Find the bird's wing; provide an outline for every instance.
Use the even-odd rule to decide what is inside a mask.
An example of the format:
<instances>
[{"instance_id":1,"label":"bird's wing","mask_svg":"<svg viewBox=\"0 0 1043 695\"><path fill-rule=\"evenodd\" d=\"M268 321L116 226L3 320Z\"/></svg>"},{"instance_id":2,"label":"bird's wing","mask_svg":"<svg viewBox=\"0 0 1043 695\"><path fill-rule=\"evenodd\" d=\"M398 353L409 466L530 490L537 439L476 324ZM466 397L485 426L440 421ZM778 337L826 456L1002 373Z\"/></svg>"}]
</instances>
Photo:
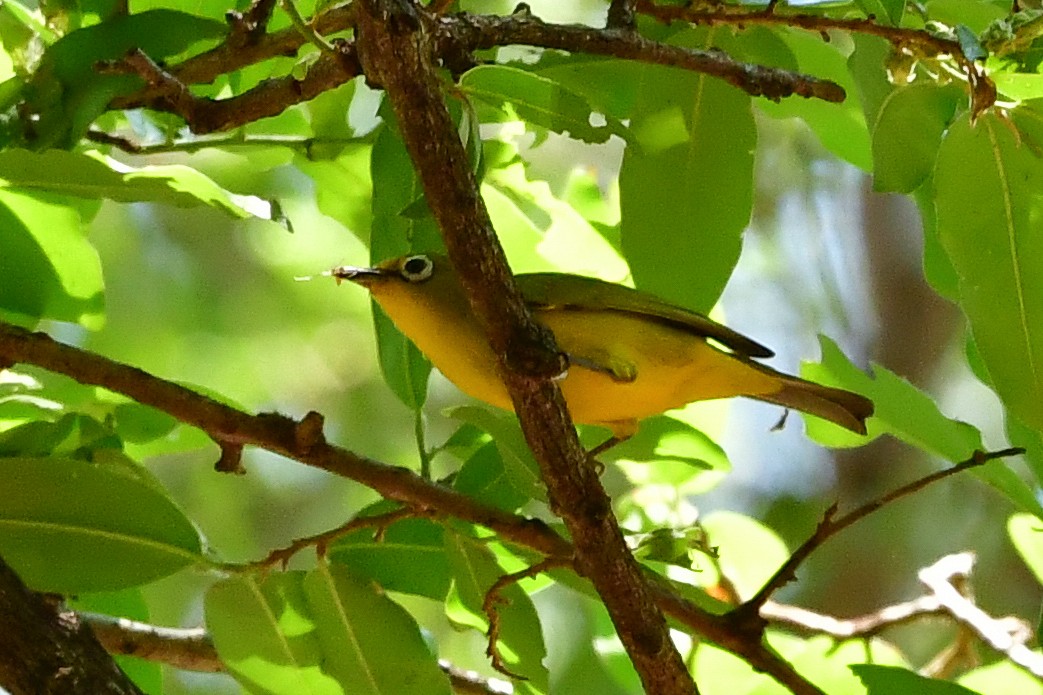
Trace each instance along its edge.
<instances>
[{"instance_id":1,"label":"bird's wing","mask_svg":"<svg viewBox=\"0 0 1043 695\"><path fill-rule=\"evenodd\" d=\"M759 358L773 357L774 352L761 344L698 313L677 306L644 292L594 278L561 273L534 273L515 276L522 293L532 308L551 309L605 309L643 315L678 327L701 337L709 338L743 356Z\"/></svg>"}]
</instances>

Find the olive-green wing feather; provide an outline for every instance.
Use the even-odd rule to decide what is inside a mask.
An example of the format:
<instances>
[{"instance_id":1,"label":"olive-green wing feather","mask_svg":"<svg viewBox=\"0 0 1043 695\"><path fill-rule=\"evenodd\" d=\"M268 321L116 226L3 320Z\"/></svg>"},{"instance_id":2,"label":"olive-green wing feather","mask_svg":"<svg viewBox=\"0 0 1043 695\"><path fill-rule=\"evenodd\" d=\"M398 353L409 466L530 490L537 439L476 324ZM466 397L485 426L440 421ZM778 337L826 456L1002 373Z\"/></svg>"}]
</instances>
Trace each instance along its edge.
<instances>
[{"instance_id":1,"label":"olive-green wing feather","mask_svg":"<svg viewBox=\"0 0 1043 695\"><path fill-rule=\"evenodd\" d=\"M556 273L519 274L516 279L523 295L529 304L535 308L552 309L607 309L644 315L681 328L701 337L710 338L737 353L748 357L767 358L775 355L770 349L696 312L679 307L649 294L624 286L589 277Z\"/></svg>"}]
</instances>

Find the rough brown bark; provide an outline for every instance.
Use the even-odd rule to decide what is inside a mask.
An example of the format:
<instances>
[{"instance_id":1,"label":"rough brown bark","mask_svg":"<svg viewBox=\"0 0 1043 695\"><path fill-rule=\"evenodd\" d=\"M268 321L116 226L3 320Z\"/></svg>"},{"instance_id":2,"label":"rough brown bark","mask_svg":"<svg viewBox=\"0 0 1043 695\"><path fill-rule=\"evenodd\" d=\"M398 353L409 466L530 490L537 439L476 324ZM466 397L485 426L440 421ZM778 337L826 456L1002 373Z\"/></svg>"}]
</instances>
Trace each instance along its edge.
<instances>
[{"instance_id":1,"label":"rough brown bark","mask_svg":"<svg viewBox=\"0 0 1043 695\"><path fill-rule=\"evenodd\" d=\"M359 55L367 79L385 90L424 188L427 201L439 223L451 259L471 300L472 308L497 355L523 429L541 469L553 510L563 518L575 544L577 569L594 584L647 691L659 695L689 695L697 689L669 635L668 628L636 561L628 550L595 469L580 446L557 385L551 380L563 367L549 331L534 322L517 290L482 200L467 157L445 105L431 55L431 21L423 9L401 2L370 0L358 3Z\"/></svg>"},{"instance_id":2,"label":"rough brown bark","mask_svg":"<svg viewBox=\"0 0 1043 695\"><path fill-rule=\"evenodd\" d=\"M95 638L89 627L82 623L76 614L36 593L29 591L14 571L0 559L0 679L0 685L12 695L144 695L118 667Z\"/></svg>"}]
</instances>

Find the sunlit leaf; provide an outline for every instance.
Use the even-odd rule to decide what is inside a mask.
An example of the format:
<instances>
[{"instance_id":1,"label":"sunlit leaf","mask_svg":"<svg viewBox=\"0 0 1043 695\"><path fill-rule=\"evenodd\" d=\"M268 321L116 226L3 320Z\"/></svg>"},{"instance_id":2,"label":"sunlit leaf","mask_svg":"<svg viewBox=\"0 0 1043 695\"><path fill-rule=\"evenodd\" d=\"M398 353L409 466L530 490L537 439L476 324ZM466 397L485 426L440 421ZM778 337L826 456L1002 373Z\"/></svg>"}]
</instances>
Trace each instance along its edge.
<instances>
[{"instance_id":1,"label":"sunlit leaf","mask_svg":"<svg viewBox=\"0 0 1043 695\"><path fill-rule=\"evenodd\" d=\"M97 253L84 236L79 216L74 209L43 197L7 190L0 190L0 309L9 319L21 323L30 323L43 318L80 323L88 328L99 329L103 321L103 282L100 262Z\"/></svg>"},{"instance_id":2,"label":"sunlit leaf","mask_svg":"<svg viewBox=\"0 0 1043 695\"><path fill-rule=\"evenodd\" d=\"M497 65L481 65L470 70L459 78L459 88L468 95L500 109L508 105L515 114L528 122L577 139L592 143L604 142L612 135L624 135L625 129L619 121L611 119L605 125L597 126L592 124L592 107L578 94L549 78L513 66Z\"/></svg>"},{"instance_id":3,"label":"sunlit leaf","mask_svg":"<svg viewBox=\"0 0 1043 695\"><path fill-rule=\"evenodd\" d=\"M855 83L845 54L832 43L823 41L814 33L793 29L779 31L779 35L797 58L800 71L822 79L830 79L844 88L847 96L843 104L832 104L819 99L789 98L776 103L759 100L757 106L766 113L777 118L799 117L809 126L825 147L837 156L867 171L872 167L870 139Z\"/></svg>"},{"instance_id":4,"label":"sunlit leaf","mask_svg":"<svg viewBox=\"0 0 1043 695\"><path fill-rule=\"evenodd\" d=\"M965 119L958 120L949 130L942 144L935 173L939 236L959 278L960 305L969 320L972 333L992 383L1008 408L1023 421L1037 428L1043 428L1043 233L1043 170L1036 155L1020 145L1008 126L995 116L986 113L974 127Z\"/></svg>"},{"instance_id":5,"label":"sunlit leaf","mask_svg":"<svg viewBox=\"0 0 1043 695\"><path fill-rule=\"evenodd\" d=\"M749 96L725 83L704 75L650 65L642 66L642 77L631 125L632 141L625 151L620 175L621 245L638 287L695 310L708 311L715 303L737 261L741 246L741 235L750 219L752 200L753 149L756 137Z\"/></svg>"},{"instance_id":6,"label":"sunlit leaf","mask_svg":"<svg viewBox=\"0 0 1043 695\"><path fill-rule=\"evenodd\" d=\"M412 616L372 585L352 575L344 565L321 564L304 578L303 587L316 627L316 635L324 656L322 668L337 679L347 693L354 695L450 695L449 678L439 669L435 656L428 649Z\"/></svg>"},{"instance_id":7,"label":"sunlit leaf","mask_svg":"<svg viewBox=\"0 0 1043 695\"><path fill-rule=\"evenodd\" d=\"M346 684L341 683L323 667L326 656L317 633L317 619L304 591L305 572L286 572L272 574L260 579L249 574L221 581L210 588L205 597L206 625L219 655L231 675L252 691L269 695L346 695L349 691Z\"/></svg>"},{"instance_id":8,"label":"sunlit leaf","mask_svg":"<svg viewBox=\"0 0 1043 695\"><path fill-rule=\"evenodd\" d=\"M981 433L970 424L946 417L931 398L904 379L879 365L874 365L872 378L852 365L835 344L823 337L821 341L823 358L821 364L804 363L801 372L802 376L824 384L848 389L869 397L877 409L866 425L871 437L886 433L954 464L969 459L975 451L983 449ZM1020 508L1031 513L1043 515L1043 510L1032 490L1003 460L997 460L972 469L974 474L999 490ZM806 417L805 421L809 436L829 446L854 446L867 442L865 438L813 417Z\"/></svg>"}]
</instances>

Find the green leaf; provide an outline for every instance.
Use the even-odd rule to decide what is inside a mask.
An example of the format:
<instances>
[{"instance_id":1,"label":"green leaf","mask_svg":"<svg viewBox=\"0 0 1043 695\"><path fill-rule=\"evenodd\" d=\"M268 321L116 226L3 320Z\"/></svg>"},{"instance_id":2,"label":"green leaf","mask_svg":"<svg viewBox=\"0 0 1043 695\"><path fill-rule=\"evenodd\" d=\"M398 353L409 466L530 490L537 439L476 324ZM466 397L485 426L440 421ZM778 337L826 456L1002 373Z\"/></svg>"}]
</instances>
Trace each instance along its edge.
<instances>
[{"instance_id":1,"label":"green leaf","mask_svg":"<svg viewBox=\"0 0 1043 695\"><path fill-rule=\"evenodd\" d=\"M171 433L180 424L173 416L151 407L132 402L118 404L114 409L113 413L115 432L125 441L142 444L147 443Z\"/></svg>"},{"instance_id":2,"label":"green leaf","mask_svg":"<svg viewBox=\"0 0 1043 695\"><path fill-rule=\"evenodd\" d=\"M76 322L90 329L99 329L103 322L103 283L101 265L96 251L83 235L79 216L73 208L47 200L43 197L7 190L0 190L0 313L19 324L31 324L40 319Z\"/></svg>"},{"instance_id":3,"label":"green leaf","mask_svg":"<svg viewBox=\"0 0 1043 695\"><path fill-rule=\"evenodd\" d=\"M972 334L993 384L1009 410L1027 424L1043 430L1043 225L1043 171L1035 154L1020 145L1010 128L995 115L985 114L974 127L965 119L958 120L950 129L942 143L935 174L939 236L959 279L960 305L969 320Z\"/></svg>"},{"instance_id":4,"label":"green leaf","mask_svg":"<svg viewBox=\"0 0 1043 695\"><path fill-rule=\"evenodd\" d=\"M927 678L907 669L873 664L855 664L850 668L867 687L867 695L892 695L896 693L917 693L917 695L978 695L978 693L955 683Z\"/></svg>"},{"instance_id":5,"label":"green leaf","mask_svg":"<svg viewBox=\"0 0 1043 695\"><path fill-rule=\"evenodd\" d=\"M517 488L512 482L498 444L490 440L471 454L457 473L453 481L454 489L481 503L492 505L508 511L515 511L532 499Z\"/></svg>"},{"instance_id":6,"label":"green leaf","mask_svg":"<svg viewBox=\"0 0 1043 695\"><path fill-rule=\"evenodd\" d=\"M35 148L69 148L81 138L92 121L105 111L114 97L135 90L144 82L137 76L100 74L94 67L98 62L119 59L132 49L140 49L153 60L162 63L202 41L215 40L227 33L227 24L172 10L152 10L133 14L118 14L107 21L71 32L50 46L27 89L29 99L28 110L35 115L33 135Z\"/></svg>"},{"instance_id":7,"label":"green leaf","mask_svg":"<svg viewBox=\"0 0 1043 695\"><path fill-rule=\"evenodd\" d=\"M934 169L937 152L944 132L950 123L958 105L966 98L961 88L952 85L941 87L931 84L916 84L893 90L884 100L873 129L872 154L874 190L909 193L921 186Z\"/></svg>"},{"instance_id":8,"label":"green leaf","mask_svg":"<svg viewBox=\"0 0 1043 695\"><path fill-rule=\"evenodd\" d=\"M427 213L422 215L404 215L403 211L415 206L422 197L422 190L403 142L390 127L384 127L376 138L371 153L373 221L370 243L371 260L376 262L416 252L440 251L444 248L437 226L425 203L421 206ZM386 382L399 399L411 409L419 409L426 400L426 385L431 366L416 346L397 330L386 316L375 307L374 316L381 370Z\"/></svg>"},{"instance_id":9,"label":"green leaf","mask_svg":"<svg viewBox=\"0 0 1043 695\"><path fill-rule=\"evenodd\" d=\"M134 475L131 468L99 465L77 460L58 458L0 458L0 470L5 481L4 495L0 496L0 554L36 590L64 593L111 590L143 584L203 560L201 539L195 527L151 479Z\"/></svg>"},{"instance_id":10,"label":"green leaf","mask_svg":"<svg viewBox=\"0 0 1043 695\"><path fill-rule=\"evenodd\" d=\"M853 35L854 49L847 61L848 70L851 74L862 107L865 123L876 124L882 106L887 98L896 90L902 88L889 79L887 71L881 69L881 65L887 65L895 59L895 50L889 42L882 38L863 34Z\"/></svg>"},{"instance_id":11,"label":"green leaf","mask_svg":"<svg viewBox=\"0 0 1043 695\"><path fill-rule=\"evenodd\" d=\"M1022 513L1011 515L1007 523L1007 531L1016 550L1041 585L1043 585L1043 522L1038 516Z\"/></svg>"},{"instance_id":12,"label":"green leaf","mask_svg":"<svg viewBox=\"0 0 1043 695\"><path fill-rule=\"evenodd\" d=\"M507 667L514 673L526 677L529 681L514 681L515 692L548 692L548 672L543 664L546 654L539 618L531 600L518 584L510 584L500 590L498 595L505 600L495 605L501 623L497 647ZM447 616L455 622L486 633L488 622L482 607L487 593L504 572L488 548L473 539L455 533L446 535L447 553L453 575L455 579L446 604Z\"/></svg>"},{"instance_id":13,"label":"green leaf","mask_svg":"<svg viewBox=\"0 0 1043 695\"><path fill-rule=\"evenodd\" d=\"M294 166L310 177L315 185L316 202L320 211L344 226L354 235L363 241L368 240L372 224L372 195L369 169L370 147L347 147L338 159L313 161L300 157L295 160Z\"/></svg>"},{"instance_id":14,"label":"green leaf","mask_svg":"<svg viewBox=\"0 0 1043 695\"><path fill-rule=\"evenodd\" d=\"M539 467L528 446L516 417L512 414L477 406L463 406L450 409L445 413L450 417L471 424L488 433L496 444L503 462L506 479L514 489L528 499L546 500L546 490L539 473Z\"/></svg>"},{"instance_id":15,"label":"green leaf","mask_svg":"<svg viewBox=\"0 0 1043 695\"><path fill-rule=\"evenodd\" d=\"M386 590L419 595L441 601L445 599L450 583L449 570L444 548L444 531L441 525L425 518L406 518L387 526L359 529L339 538L329 549L329 558L348 567L354 573L373 580ZM390 511L397 506L385 501L366 508L358 515L362 517Z\"/></svg>"},{"instance_id":16,"label":"green leaf","mask_svg":"<svg viewBox=\"0 0 1043 695\"><path fill-rule=\"evenodd\" d=\"M701 522L707 536L707 542L713 547L719 548L719 563L724 573L735 585L742 597L749 598L760 589L789 556L785 543L771 530L756 520L734 512L718 511L710 514Z\"/></svg>"},{"instance_id":17,"label":"green leaf","mask_svg":"<svg viewBox=\"0 0 1043 695\"><path fill-rule=\"evenodd\" d=\"M1043 683L1036 677L1018 665L1009 660L999 660L994 663L976 668L967 672L960 677L958 682L962 685L984 695L1043 695Z\"/></svg>"},{"instance_id":18,"label":"green leaf","mask_svg":"<svg viewBox=\"0 0 1043 695\"><path fill-rule=\"evenodd\" d=\"M267 575L261 580L250 574L218 582L209 589L205 597L206 624L219 656L231 675L251 692L269 695L342 695L351 692L323 667L327 656L318 636L317 620L305 595L304 586L305 572L287 572Z\"/></svg>"},{"instance_id":19,"label":"green leaf","mask_svg":"<svg viewBox=\"0 0 1043 695\"><path fill-rule=\"evenodd\" d=\"M680 463L702 470L725 472L732 468L724 450L704 433L685 422L666 415L659 415L642 420L639 432L633 437L613 447L604 454L605 458L645 462L649 463L669 461Z\"/></svg>"},{"instance_id":20,"label":"green leaf","mask_svg":"<svg viewBox=\"0 0 1043 695\"><path fill-rule=\"evenodd\" d=\"M760 98L756 104L763 112L775 118L800 117L811 129L826 148L840 158L868 171L872 167L871 143L864 113L858 99L858 91L845 55L840 48L822 40L817 34L795 29L786 29L777 31L798 60L800 71L822 79L830 79L846 89L847 98L843 104L835 104L816 99L789 98L776 104Z\"/></svg>"},{"instance_id":21,"label":"green leaf","mask_svg":"<svg viewBox=\"0 0 1043 695\"><path fill-rule=\"evenodd\" d=\"M530 272L550 270L595 276L612 281L621 281L629 275L629 269L615 248L573 206L557 197L547 182L528 178L524 164L515 158L510 163L491 170L482 186L482 193L494 224L516 272Z\"/></svg>"},{"instance_id":22,"label":"green leaf","mask_svg":"<svg viewBox=\"0 0 1043 695\"><path fill-rule=\"evenodd\" d=\"M605 126L591 125L592 107L582 96L547 77L515 67L503 65L481 65L466 72L459 80L459 89L471 97L491 105L508 116L515 115L522 120L589 143L603 143L612 135L625 136L625 127L617 120L611 117Z\"/></svg>"},{"instance_id":23,"label":"green leaf","mask_svg":"<svg viewBox=\"0 0 1043 695\"><path fill-rule=\"evenodd\" d=\"M448 678L439 668L435 657L428 648L413 617L400 606L370 584L355 577L343 566L320 563L319 567L305 576L303 588L314 617L318 639L324 654L323 668L332 675L353 695L450 695L451 690Z\"/></svg>"},{"instance_id":24,"label":"green leaf","mask_svg":"<svg viewBox=\"0 0 1043 695\"><path fill-rule=\"evenodd\" d=\"M58 150L35 152L17 149L0 152L0 186L26 190L36 190L91 199L104 198L121 202L159 202L182 207L205 205L219 209L237 218L255 217L272 219L271 203L252 196L241 196L228 192L197 170L183 165L148 166L136 170L110 160L109 165L95 157Z\"/></svg>"},{"instance_id":25,"label":"green leaf","mask_svg":"<svg viewBox=\"0 0 1043 695\"><path fill-rule=\"evenodd\" d=\"M741 235L750 219L752 200L753 161L756 133L748 95L709 76L650 65L642 66L642 78L631 125L632 138L624 154L620 178L621 235L623 251L638 287L689 308L707 312L716 302L737 261L741 248Z\"/></svg>"},{"instance_id":26,"label":"green leaf","mask_svg":"<svg viewBox=\"0 0 1043 695\"><path fill-rule=\"evenodd\" d=\"M874 365L872 378L851 364L834 343L825 337L820 337L823 357L821 364L804 363L801 375L816 382L848 389L870 397L876 408L875 415L866 423L871 437L887 433L907 443L956 464L970 458L974 451L983 449L981 433L969 424L945 417L930 398L907 381L882 366ZM1000 459L973 469L974 474L999 490L1020 508L1030 513L1043 515L1043 510L1029 486ZM829 446L848 446L866 443L866 439L841 430L830 423L807 417L806 425L809 436Z\"/></svg>"},{"instance_id":27,"label":"green leaf","mask_svg":"<svg viewBox=\"0 0 1043 695\"><path fill-rule=\"evenodd\" d=\"M924 236L924 274L933 289L942 296L954 303L958 303L959 291L959 279L950 259L942 246L937 227L937 213L935 202L934 179L928 181L913 193L914 198L920 212Z\"/></svg>"},{"instance_id":28,"label":"green leaf","mask_svg":"<svg viewBox=\"0 0 1043 695\"><path fill-rule=\"evenodd\" d=\"M638 62L577 53L568 54L545 49L536 63L528 68L532 71L553 81L582 96L594 110L619 120L628 119L632 113L641 76L641 66Z\"/></svg>"},{"instance_id":29,"label":"green leaf","mask_svg":"<svg viewBox=\"0 0 1043 695\"><path fill-rule=\"evenodd\" d=\"M1020 101L1027 101L1043 97L1043 74L999 71L988 75L995 83L998 93L1011 100Z\"/></svg>"}]
</instances>

